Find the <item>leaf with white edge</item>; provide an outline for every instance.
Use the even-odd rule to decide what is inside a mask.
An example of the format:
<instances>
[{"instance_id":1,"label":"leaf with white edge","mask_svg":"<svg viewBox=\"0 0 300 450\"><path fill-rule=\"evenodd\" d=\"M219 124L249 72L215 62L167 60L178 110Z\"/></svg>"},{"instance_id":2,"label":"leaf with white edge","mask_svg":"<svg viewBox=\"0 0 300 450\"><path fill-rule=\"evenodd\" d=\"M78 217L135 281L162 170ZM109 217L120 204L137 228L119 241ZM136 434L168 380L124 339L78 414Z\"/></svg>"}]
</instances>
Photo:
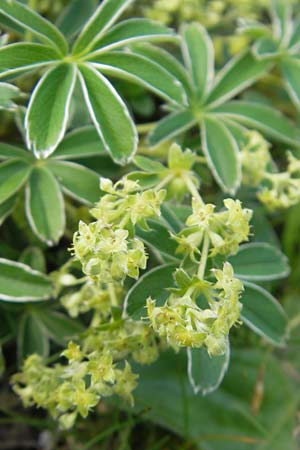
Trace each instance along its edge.
<instances>
[{"instance_id":1,"label":"leaf with white edge","mask_svg":"<svg viewBox=\"0 0 300 450\"><path fill-rule=\"evenodd\" d=\"M21 3L15 0L1 0L0 5L0 13L7 17L18 25L32 33L35 36L42 41L55 48L63 55L67 54L68 45L62 33L50 22L37 13Z\"/></svg>"},{"instance_id":2,"label":"leaf with white edge","mask_svg":"<svg viewBox=\"0 0 300 450\"><path fill-rule=\"evenodd\" d=\"M186 92L191 93L192 89L191 82L188 75L186 70L181 62L171 54L165 50L156 46L144 42L142 43L135 44L130 47L134 54L138 54L143 56L158 64L177 79L182 85L185 88Z\"/></svg>"},{"instance_id":3,"label":"leaf with white edge","mask_svg":"<svg viewBox=\"0 0 300 450\"><path fill-rule=\"evenodd\" d=\"M30 226L37 237L48 245L51 246L58 242L63 235L65 224L65 215L63 197L58 182L52 173L47 168L43 167L37 167L33 170L26 188L26 213Z\"/></svg>"},{"instance_id":4,"label":"leaf with white edge","mask_svg":"<svg viewBox=\"0 0 300 450\"><path fill-rule=\"evenodd\" d=\"M177 260L176 252L178 245L175 241L171 236L169 230L164 224L150 219L151 220L147 220L150 230L146 231L139 227L137 227L137 231L136 233L139 238L145 242L145 244L153 248L163 255L167 256L172 259Z\"/></svg>"},{"instance_id":5,"label":"leaf with white edge","mask_svg":"<svg viewBox=\"0 0 300 450\"><path fill-rule=\"evenodd\" d=\"M234 194L240 185L241 179L241 168L238 145L233 136L226 126L216 118L211 116L205 116L201 125L201 133L202 147L213 175L223 191Z\"/></svg>"},{"instance_id":6,"label":"leaf with white edge","mask_svg":"<svg viewBox=\"0 0 300 450\"><path fill-rule=\"evenodd\" d=\"M132 18L121 22L109 30L100 40L96 42L91 50L92 54L117 48L123 47L126 45L132 44L143 40L147 42L152 41L157 41L174 40L176 36L175 32L170 28L167 27L158 22L142 18Z\"/></svg>"},{"instance_id":7,"label":"leaf with white edge","mask_svg":"<svg viewBox=\"0 0 300 450\"><path fill-rule=\"evenodd\" d=\"M13 211L15 207L16 203L16 196L12 196L4 202L0 204L0 226L2 225L5 220Z\"/></svg>"},{"instance_id":8,"label":"leaf with white edge","mask_svg":"<svg viewBox=\"0 0 300 450\"><path fill-rule=\"evenodd\" d=\"M92 49L94 45L106 31L109 28L117 21L127 7L131 4L133 0L103 0L102 2L85 26L75 42L73 49L73 54L88 53Z\"/></svg>"},{"instance_id":9,"label":"leaf with white edge","mask_svg":"<svg viewBox=\"0 0 300 450\"><path fill-rule=\"evenodd\" d=\"M181 84L177 79L158 64L143 56L132 53L119 51L115 51L90 58L91 63L105 74L134 82L150 90L166 100L176 104L185 105L187 100L185 92Z\"/></svg>"},{"instance_id":10,"label":"leaf with white edge","mask_svg":"<svg viewBox=\"0 0 300 450\"><path fill-rule=\"evenodd\" d=\"M22 364L26 357L30 356L32 354L37 354L43 357L47 357L49 354L49 342L47 334L45 329L39 318L38 314L36 312L32 312L24 314L20 322L19 327L17 340L18 346L18 356L19 364Z\"/></svg>"},{"instance_id":11,"label":"leaf with white edge","mask_svg":"<svg viewBox=\"0 0 300 450\"><path fill-rule=\"evenodd\" d=\"M13 160L6 161L0 164L0 204L4 202L12 196L23 187L27 180L31 172L32 168L26 161L19 159L11 159Z\"/></svg>"},{"instance_id":12,"label":"leaf with white edge","mask_svg":"<svg viewBox=\"0 0 300 450\"><path fill-rule=\"evenodd\" d=\"M169 264L152 269L142 276L133 286L128 293L125 300L124 309L132 318L136 320L140 319L146 315L146 311L145 308L147 299L151 297L152 299L156 300L158 306L162 306L169 295L168 288L174 287L175 282L174 279L173 274L176 268L175 264Z\"/></svg>"},{"instance_id":13,"label":"leaf with white edge","mask_svg":"<svg viewBox=\"0 0 300 450\"><path fill-rule=\"evenodd\" d=\"M278 42L274 41L272 37L263 37L260 39L256 41L252 49L252 51L254 55L257 60L265 60L269 59L269 60L273 59L277 57L279 53L279 49Z\"/></svg>"},{"instance_id":14,"label":"leaf with white edge","mask_svg":"<svg viewBox=\"0 0 300 450\"><path fill-rule=\"evenodd\" d=\"M1 258L0 259L0 300L11 302L27 302L47 300L53 295L53 286L51 280L43 274L34 270L30 267L21 263Z\"/></svg>"},{"instance_id":15,"label":"leaf with white edge","mask_svg":"<svg viewBox=\"0 0 300 450\"><path fill-rule=\"evenodd\" d=\"M105 77L90 65L80 65L80 80L85 100L92 119L101 139L104 142L106 149L111 155L115 162L120 164L124 164L131 160L137 149L138 137L135 125L124 102L114 88Z\"/></svg>"},{"instance_id":16,"label":"leaf with white edge","mask_svg":"<svg viewBox=\"0 0 300 450\"><path fill-rule=\"evenodd\" d=\"M100 187L100 176L95 172L81 165L70 162L49 160L47 166L57 178L64 192L71 197L79 201L89 205L99 200L101 194Z\"/></svg>"},{"instance_id":17,"label":"leaf with white edge","mask_svg":"<svg viewBox=\"0 0 300 450\"><path fill-rule=\"evenodd\" d=\"M284 345L287 337L287 330L288 320L284 310L278 301L267 291L261 287L244 280L244 290L240 300L243 305L241 316L246 325L269 342L274 345L280 346Z\"/></svg>"},{"instance_id":18,"label":"leaf with white edge","mask_svg":"<svg viewBox=\"0 0 300 450\"><path fill-rule=\"evenodd\" d=\"M105 145L102 143L96 130L94 126L86 126L84 127L78 128L68 133L56 149L51 158L67 160L73 160L93 156L101 156L106 155ZM0 158L1 156L1 150L0 152Z\"/></svg>"},{"instance_id":19,"label":"leaf with white edge","mask_svg":"<svg viewBox=\"0 0 300 450\"><path fill-rule=\"evenodd\" d=\"M282 75L283 80L291 99L293 102L296 108L300 109L300 60L295 58L284 58L280 63L280 67Z\"/></svg>"},{"instance_id":20,"label":"leaf with white edge","mask_svg":"<svg viewBox=\"0 0 300 450\"><path fill-rule=\"evenodd\" d=\"M15 43L0 48L0 78L21 74L55 63L59 60L57 54L54 49L41 44L29 43Z\"/></svg>"},{"instance_id":21,"label":"leaf with white edge","mask_svg":"<svg viewBox=\"0 0 300 450\"><path fill-rule=\"evenodd\" d=\"M64 344L73 338L76 338L77 335L83 331L83 327L80 322L69 317L59 312L42 310L39 313L39 319L43 325L46 331L46 334L53 340L59 344Z\"/></svg>"},{"instance_id":22,"label":"leaf with white edge","mask_svg":"<svg viewBox=\"0 0 300 450\"><path fill-rule=\"evenodd\" d=\"M162 119L158 122L153 130L149 133L148 138L149 144L152 146L156 146L166 141L170 140L194 127L198 122L196 118L191 111L187 110L183 110L181 111L177 111L169 115Z\"/></svg>"},{"instance_id":23,"label":"leaf with white edge","mask_svg":"<svg viewBox=\"0 0 300 450\"><path fill-rule=\"evenodd\" d=\"M17 107L13 100L13 99L20 96L21 92L18 87L15 86L11 84L5 83L0 82L0 110L5 110L14 111Z\"/></svg>"},{"instance_id":24,"label":"leaf with white edge","mask_svg":"<svg viewBox=\"0 0 300 450\"><path fill-rule=\"evenodd\" d=\"M229 366L230 356L230 346L228 341L226 353L224 355L211 357L208 354L207 350L203 348L192 349L192 348L187 349L188 365L188 377L195 394L201 393L204 396L216 390L221 384Z\"/></svg>"},{"instance_id":25,"label":"leaf with white edge","mask_svg":"<svg viewBox=\"0 0 300 450\"><path fill-rule=\"evenodd\" d=\"M30 152L18 147L5 143L0 143L0 160L6 160L14 158L23 159L27 161L33 161L34 159L31 153Z\"/></svg>"},{"instance_id":26,"label":"leaf with white edge","mask_svg":"<svg viewBox=\"0 0 300 450\"><path fill-rule=\"evenodd\" d=\"M292 2L289 0L271 0L271 10L273 25L273 31L276 38L280 40L282 45L287 45L291 36L292 28Z\"/></svg>"},{"instance_id":27,"label":"leaf with white edge","mask_svg":"<svg viewBox=\"0 0 300 450\"><path fill-rule=\"evenodd\" d=\"M198 23L193 23L188 25L184 25L181 31L183 39L182 44L182 51L185 62L192 78L195 90L201 99L204 98L211 88L214 80L214 48L211 40L207 32L203 26Z\"/></svg>"},{"instance_id":28,"label":"leaf with white edge","mask_svg":"<svg viewBox=\"0 0 300 450\"><path fill-rule=\"evenodd\" d=\"M84 2L81 0L73 0L67 3L67 5L60 15L56 24L60 31L68 38L73 37L82 27L91 16L94 12L96 7L98 4L98 0L85 0Z\"/></svg>"},{"instance_id":29,"label":"leaf with white edge","mask_svg":"<svg viewBox=\"0 0 300 450\"><path fill-rule=\"evenodd\" d=\"M235 120L246 126L251 127L260 131L269 137L289 145L298 146L299 144L300 134L289 120L274 108L259 103L247 101L241 101L235 100L220 106L214 109L214 113L221 116L230 118Z\"/></svg>"},{"instance_id":30,"label":"leaf with white edge","mask_svg":"<svg viewBox=\"0 0 300 450\"><path fill-rule=\"evenodd\" d=\"M287 257L277 248L267 243L262 243L256 242L241 246L237 254L230 257L228 260L233 267L235 275L243 279L251 281L267 281L279 279L287 277L290 271Z\"/></svg>"},{"instance_id":31,"label":"leaf with white edge","mask_svg":"<svg viewBox=\"0 0 300 450\"><path fill-rule=\"evenodd\" d=\"M31 267L31 268L40 272L45 273L46 271L46 260L43 252L39 247L31 246L25 249L22 253L19 259L20 262L26 265Z\"/></svg>"},{"instance_id":32,"label":"leaf with white edge","mask_svg":"<svg viewBox=\"0 0 300 450\"><path fill-rule=\"evenodd\" d=\"M25 121L27 146L33 151L37 158L45 158L55 151L57 146L63 138L66 130L69 115L70 103L76 80L76 67L70 64L62 64L45 73L33 91L27 111Z\"/></svg>"},{"instance_id":33,"label":"leaf with white edge","mask_svg":"<svg viewBox=\"0 0 300 450\"><path fill-rule=\"evenodd\" d=\"M260 78L265 75L270 67L270 63L267 61L259 61L255 59L251 53L247 51L231 59L219 73L216 77L214 86L207 100L207 104L216 106L223 103L227 100L232 98L251 85Z\"/></svg>"}]
</instances>

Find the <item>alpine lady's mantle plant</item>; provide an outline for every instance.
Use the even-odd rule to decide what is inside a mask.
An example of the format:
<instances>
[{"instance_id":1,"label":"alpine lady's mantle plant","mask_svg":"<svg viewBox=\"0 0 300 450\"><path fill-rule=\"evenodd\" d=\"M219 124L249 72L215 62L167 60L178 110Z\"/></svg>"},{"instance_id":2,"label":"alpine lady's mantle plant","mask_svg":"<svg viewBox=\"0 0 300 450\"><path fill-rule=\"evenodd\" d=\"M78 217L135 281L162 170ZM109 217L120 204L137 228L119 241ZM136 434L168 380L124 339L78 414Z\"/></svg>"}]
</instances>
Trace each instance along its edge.
<instances>
[{"instance_id":1,"label":"alpine lady's mantle plant","mask_svg":"<svg viewBox=\"0 0 300 450\"><path fill-rule=\"evenodd\" d=\"M271 345L283 346L287 337L287 318L281 304L260 284L286 277L289 272L288 261L277 247L268 243L252 241L254 232L251 222L257 206L232 197L241 186L254 188L260 201L272 210L289 207L300 200L300 164L296 156L289 152L287 171L278 171L265 138L297 148L299 135L292 122L263 102L235 98L274 69L274 60L257 57L251 48L229 61L215 76L213 44L206 30L197 23L182 26L180 35L160 24L144 19L131 19L115 24L131 0L104 0L89 20L69 43L59 29L23 4L13 0L0 0L0 19L4 26L42 42L21 42L3 45L0 49L1 104L4 109L23 112L14 101L21 91L7 82L34 71L40 79L30 95L24 122L27 150L6 144L0 146L0 210L2 221L13 210L17 194L21 200L24 186L27 217L36 235L48 245L58 242L66 226L63 193L91 206L90 219L80 220L71 248L72 258L60 268L48 275L43 274L43 264L26 256L21 263L0 258L0 296L2 301L31 304L22 314L19 335L24 338L34 330L38 348L24 350L24 341L19 337L20 354L27 357L20 372L13 376L13 387L26 405L45 408L65 428L71 428L78 416L86 417L102 398L117 394L132 404L139 376L131 363L150 364L168 347L177 352L187 350L188 375L195 392L208 393L219 386L229 365L231 330L245 324ZM162 98L166 115L152 127L147 141L156 148L147 149L147 157L137 153L137 128L125 103L106 76L137 82ZM102 155L106 150L119 165L131 161L137 168L133 171L125 167L123 176L116 180L106 178L87 168L84 161L70 162L88 156ZM80 88L93 126L73 130L65 138L75 86ZM226 196L221 200L205 201L203 185L210 171ZM66 346L61 354L62 360L47 365L50 339ZM140 41L167 41L181 49L182 61L163 49ZM275 20L286 26L287 16L285 3L278 0L273 5ZM186 149L175 141L184 137L192 149ZM197 370L197 364L204 358L207 372ZM72 318L67 317L54 308L64 308ZM72 320L82 315L84 320L79 322Z\"/></svg>"}]
</instances>

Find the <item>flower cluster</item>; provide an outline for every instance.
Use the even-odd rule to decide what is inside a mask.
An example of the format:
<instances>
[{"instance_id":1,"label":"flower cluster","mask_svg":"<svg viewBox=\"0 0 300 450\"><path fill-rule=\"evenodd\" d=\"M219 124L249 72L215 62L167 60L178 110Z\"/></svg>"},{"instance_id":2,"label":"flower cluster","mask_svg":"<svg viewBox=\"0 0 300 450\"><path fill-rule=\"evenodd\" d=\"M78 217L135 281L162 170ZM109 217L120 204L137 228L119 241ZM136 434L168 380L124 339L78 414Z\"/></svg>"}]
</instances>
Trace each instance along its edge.
<instances>
[{"instance_id":1,"label":"flower cluster","mask_svg":"<svg viewBox=\"0 0 300 450\"><path fill-rule=\"evenodd\" d=\"M249 223L252 216L252 211L248 209L243 209L240 201L228 198L224 200L225 211L215 212L215 205L211 204L205 204L199 199L194 199L192 204L193 212L188 218L186 223L189 227L184 229L173 238L178 242L178 253L189 255L194 259L196 255L201 253L199 249L203 242L205 237L209 238L210 246L210 256L221 255L228 255L236 253L240 243L247 240L250 232L250 227Z\"/></svg>"},{"instance_id":2,"label":"flower cluster","mask_svg":"<svg viewBox=\"0 0 300 450\"><path fill-rule=\"evenodd\" d=\"M123 358L131 357L137 362L145 364L153 362L158 357L158 350L154 335L146 324L129 320L109 323L98 330L90 329L90 334L83 342L82 347L71 341L67 348L62 354L67 360L67 364L57 364L49 368L38 355L32 355L26 359L22 372L15 375L12 380L14 389L20 396L25 406L34 405L47 409L53 418L58 419L63 428L70 428L74 423L78 415L82 417L87 417L89 411L97 405L101 398L116 394L133 404L132 391L136 388L138 376L132 372L130 364Z\"/></svg>"},{"instance_id":3,"label":"flower cluster","mask_svg":"<svg viewBox=\"0 0 300 450\"><path fill-rule=\"evenodd\" d=\"M126 179L122 179L114 185L107 179L101 179L100 187L105 193L96 206L91 210L91 214L97 220L89 224L80 222L78 232L74 234L73 247L75 258L81 262L84 273L92 280L102 285L113 282L122 282L128 276L137 279L139 275L139 269L146 269L147 257L143 242L135 237L135 225L147 226L146 219L158 216L160 212L160 206L165 196L165 191L161 190L157 191L153 190L140 191L139 183Z\"/></svg>"},{"instance_id":4,"label":"flower cluster","mask_svg":"<svg viewBox=\"0 0 300 450\"><path fill-rule=\"evenodd\" d=\"M243 287L242 282L234 277L233 269L229 263L225 263L222 270L214 270L213 273L217 281L214 283L195 277L191 280L189 288L178 292L172 293L162 307L157 307L155 301L148 299L147 304L147 310L150 321L153 328L161 338L165 338L169 344L175 348L182 347L205 347L211 356L223 355L226 351L227 341L227 337L232 326L238 322L242 306L239 300ZM198 296L203 296L206 302L206 307L200 307L197 302Z\"/></svg>"},{"instance_id":5,"label":"flower cluster","mask_svg":"<svg viewBox=\"0 0 300 450\"><path fill-rule=\"evenodd\" d=\"M258 132L250 132L246 134L247 142L243 148L241 154L243 170L243 183L255 187L259 186L257 197L269 210L273 211L277 209L288 208L296 204L300 201L300 161L289 152L287 153L288 161L287 171L277 172L269 150L270 145Z\"/></svg>"}]
</instances>

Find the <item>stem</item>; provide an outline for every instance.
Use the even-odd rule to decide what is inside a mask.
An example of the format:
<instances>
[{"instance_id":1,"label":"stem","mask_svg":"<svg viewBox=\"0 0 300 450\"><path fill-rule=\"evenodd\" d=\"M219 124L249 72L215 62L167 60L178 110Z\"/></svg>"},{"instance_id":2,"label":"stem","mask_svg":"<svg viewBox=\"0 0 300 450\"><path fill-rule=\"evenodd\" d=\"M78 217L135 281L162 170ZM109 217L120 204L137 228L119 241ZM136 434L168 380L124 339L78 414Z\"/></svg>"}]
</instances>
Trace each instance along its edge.
<instances>
[{"instance_id":1,"label":"stem","mask_svg":"<svg viewBox=\"0 0 300 450\"><path fill-rule=\"evenodd\" d=\"M152 130L155 126L156 125L153 121L153 123L149 123L137 125L137 130L139 134L145 134Z\"/></svg>"},{"instance_id":2,"label":"stem","mask_svg":"<svg viewBox=\"0 0 300 450\"><path fill-rule=\"evenodd\" d=\"M196 187L189 177L188 175L183 175L183 178L185 182L187 187L191 194L193 198L197 200L203 205L204 205L204 203L201 196Z\"/></svg>"},{"instance_id":3,"label":"stem","mask_svg":"<svg viewBox=\"0 0 300 450\"><path fill-rule=\"evenodd\" d=\"M108 286L108 290L110 297L112 305L112 306L116 307L120 306L118 304L117 296L116 295L115 288L113 283L109 283Z\"/></svg>"},{"instance_id":4,"label":"stem","mask_svg":"<svg viewBox=\"0 0 300 450\"><path fill-rule=\"evenodd\" d=\"M198 274L197 274L200 279L203 279L205 272L208 255L210 240L208 234L209 233L205 233L204 239L201 256L198 272Z\"/></svg>"},{"instance_id":5,"label":"stem","mask_svg":"<svg viewBox=\"0 0 300 450\"><path fill-rule=\"evenodd\" d=\"M173 174L170 174L164 178L155 188L155 191L157 191L161 189L165 186L172 180L174 176Z\"/></svg>"}]
</instances>

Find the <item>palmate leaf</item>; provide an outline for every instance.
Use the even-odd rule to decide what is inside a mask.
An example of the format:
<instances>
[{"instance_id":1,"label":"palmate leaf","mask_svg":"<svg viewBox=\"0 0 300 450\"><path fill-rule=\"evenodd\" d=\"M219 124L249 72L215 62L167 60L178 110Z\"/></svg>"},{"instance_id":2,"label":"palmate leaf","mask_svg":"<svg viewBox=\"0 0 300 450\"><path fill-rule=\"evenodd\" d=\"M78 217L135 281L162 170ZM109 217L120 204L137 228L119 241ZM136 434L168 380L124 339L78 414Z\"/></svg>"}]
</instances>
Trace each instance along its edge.
<instances>
[{"instance_id":1,"label":"palmate leaf","mask_svg":"<svg viewBox=\"0 0 300 450\"><path fill-rule=\"evenodd\" d=\"M168 101L173 103L184 104L186 103L186 95L181 85L176 78L156 63L140 55L115 51L116 52L107 53L93 57L90 60L97 69L106 74L125 79L134 81L152 91Z\"/></svg>"},{"instance_id":2,"label":"palmate leaf","mask_svg":"<svg viewBox=\"0 0 300 450\"><path fill-rule=\"evenodd\" d=\"M1 0L0 5L0 13L14 22L19 26L31 32L35 36L43 42L55 48L60 54L65 55L68 49L68 45L64 37L61 33L55 26L38 14L23 4L15 0Z\"/></svg>"},{"instance_id":3,"label":"palmate leaf","mask_svg":"<svg viewBox=\"0 0 300 450\"><path fill-rule=\"evenodd\" d=\"M0 300L11 302L27 302L47 300L53 295L53 288L51 280L40 272L34 270L30 267L21 263L1 258L0 261Z\"/></svg>"},{"instance_id":4,"label":"palmate leaf","mask_svg":"<svg viewBox=\"0 0 300 450\"><path fill-rule=\"evenodd\" d=\"M299 144L299 134L290 121L275 109L260 103L234 100L229 102L214 109L213 112L221 117L227 117L237 121L247 126L258 130L270 137L281 142L289 145L298 146Z\"/></svg>"},{"instance_id":5,"label":"palmate leaf","mask_svg":"<svg viewBox=\"0 0 300 450\"><path fill-rule=\"evenodd\" d=\"M68 195L83 203L90 205L99 200L101 192L100 191L100 178L97 173L81 165L73 163L73 162L49 160L47 166L57 178L64 192Z\"/></svg>"},{"instance_id":6,"label":"palmate leaf","mask_svg":"<svg viewBox=\"0 0 300 450\"><path fill-rule=\"evenodd\" d=\"M288 0L271 0L271 10L273 26L273 31L276 38L280 40L282 44L287 44L289 40L292 29L291 25L292 13L292 3Z\"/></svg>"},{"instance_id":7,"label":"palmate leaf","mask_svg":"<svg viewBox=\"0 0 300 450\"><path fill-rule=\"evenodd\" d=\"M74 160L86 157L101 155L106 155L105 146L99 138L99 136L96 130L93 126L85 126L73 130L66 135L63 140L56 149L54 153L52 154L52 158L60 160ZM0 145L0 159L1 157L1 143Z\"/></svg>"},{"instance_id":8,"label":"palmate leaf","mask_svg":"<svg viewBox=\"0 0 300 450\"><path fill-rule=\"evenodd\" d=\"M189 110L179 110L167 116L158 122L154 129L149 133L148 138L150 145L155 146L160 144L166 141L170 140L194 127L198 122L193 113Z\"/></svg>"},{"instance_id":9,"label":"palmate leaf","mask_svg":"<svg viewBox=\"0 0 300 450\"><path fill-rule=\"evenodd\" d=\"M75 42L73 49L73 54L87 53L91 49L92 49L95 43L104 33L108 28L116 22L123 12L130 4L134 0L104 0L86 24L79 36Z\"/></svg>"},{"instance_id":10,"label":"palmate leaf","mask_svg":"<svg viewBox=\"0 0 300 450\"><path fill-rule=\"evenodd\" d=\"M0 143L0 160L7 160L13 158L21 159L29 162L34 160L33 156L30 152L16 146L5 143Z\"/></svg>"},{"instance_id":11,"label":"palmate leaf","mask_svg":"<svg viewBox=\"0 0 300 450\"><path fill-rule=\"evenodd\" d=\"M65 222L65 215L63 197L61 193L59 184L52 173L44 167L36 167L33 171L26 189L26 213L30 226L39 239L51 246L58 242L64 232Z\"/></svg>"},{"instance_id":12,"label":"palmate leaf","mask_svg":"<svg viewBox=\"0 0 300 450\"><path fill-rule=\"evenodd\" d=\"M98 4L97 0L85 0L83 3L82 0L73 0L69 2L61 14L60 14L56 25L63 34L68 38L72 38L81 28L90 17L93 13L95 9Z\"/></svg>"},{"instance_id":13,"label":"palmate leaf","mask_svg":"<svg viewBox=\"0 0 300 450\"><path fill-rule=\"evenodd\" d=\"M182 35L183 39L182 44L182 51L186 66L192 79L194 88L197 95L201 99L209 92L214 80L214 48L211 40L206 30L198 22L182 27Z\"/></svg>"},{"instance_id":14,"label":"palmate leaf","mask_svg":"<svg viewBox=\"0 0 300 450\"><path fill-rule=\"evenodd\" d=\"M295 58L291 58L287 57L280 61L279 65L284 83L289 94L291 99L298 110L300 109L300 75L299 77L300 71L300 60Z\"/></svg>"},{"instance_id":15,"label":"palmate leaf","mask_svg":"<svg viewBox=\"0 0 300 450\"><path fill-rule=\"evenodd\" d=\"M16 203L16 196L12 196L2 203L0 203L0 226L1 226L7 217L11 214L15 207Z\"/></svg>"},{"instance_id":16,"label":"palmate leaf","mask_svg":"<svg viewBox=\"0 0 300 450\"><path fill-rule=\"evenodd\" d=\"M119 23L112 28L101 38L96 42L91 50L91 54L96 54L105 51L123 47L126 45L132 44L137 41L139 42L143 40L147 42L152 41L174 40L176 35L174 31L157 22L147 19L133 18Z\"/></svg>"},{"instance_id":17,"label":"palmate leaf","mask_svg":"<svg viewBox=\"0 0 300 450\"><path fill-rule=\"evenodd\" d=\"M14 99L20 96L21 92L18 87L15 86L7 83L4 83L0 82L0 110L4 109L5 110L13 111L16 109L16 105L13 100Z\"/></svg>"},{"instance_id":18,"label":"palmate leaf","mask_svg":"<svg viewBox=\"0 0 300 450\"><path fill-rule=\"evenodd\" d=\"M59 61L59 58L56 51L52 48L41 44L29 43L18 43L0 47L0 79L8 76L21 74L28 71L34 70Z\"/></svg>"},{"instance_id":19,"label":"palmate leaf","mask_svg":"<svg viewBox=\"0 0 300 450\"><path fill-rule=\"evenodd\" d=\"M239 155L238 156L239 150L238 145L228 128L219 120L213 116L206 116L201 125L202 147L211 170L215 178L224 191L234 194L239 186L241 181L241 165Z\"/></svg>"},{"instance_id":20,"label":"palmate leaf","mask_svg":"<svg viewBox=\"0 0 300 450\"><path fill-rule=\"evenodd\" d=\"M26 161L19 159L11 159L0 164L0 204L6 201L22 188L26 182L31 172L32 168Z\"/></svg>"},{"instance_id":21,"label":"palmate leaf","mask_svg":"<svg viewBox=\"0 0 300 450\"><path fill-rule=\"evenodd\" d=\"M68 120L71 97L74 89L76 78L76 66L69 64L62 64L47 72L43 76L35 88L30 100L25 119L26 137L28 147L33 150L34 154L39 158L44 158L53 152L64 136Z\"/></svg>"},{"instance_id":22,"label":"palmate leaf","mask_svg":"<svg viewBox=\"0 0 300 450\"><path fill-rule=\"evenodd\" d=\"M85 101L89 110L92 119L101 139L104 143L107 150L111 155L115 162L120 164L124 164L130 160L136 152L138 139L136 128L125 104L114 88L104 76L91 65L85 64L80 65L80 74L79 76L84 95Z\"/></svg>"}]
</instances>

